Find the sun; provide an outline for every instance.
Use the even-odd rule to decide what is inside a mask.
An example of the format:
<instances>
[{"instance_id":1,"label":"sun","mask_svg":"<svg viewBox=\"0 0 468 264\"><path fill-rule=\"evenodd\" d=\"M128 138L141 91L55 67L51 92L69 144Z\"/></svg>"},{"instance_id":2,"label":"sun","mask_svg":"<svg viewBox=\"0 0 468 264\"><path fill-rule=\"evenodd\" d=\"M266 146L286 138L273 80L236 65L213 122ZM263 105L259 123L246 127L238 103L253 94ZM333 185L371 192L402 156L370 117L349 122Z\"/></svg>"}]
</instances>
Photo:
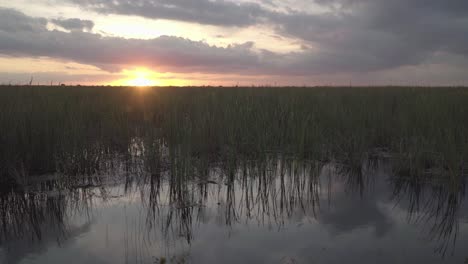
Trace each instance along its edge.
<instances>
[{"instance_id":1,"label":"sun","mask_svg":"<svg viewBox=\"0 0 468 264\"><path fill-rule=\"evenodd\" d=\"M147 69L143 68L139 68L130 71L125 69L124 74L128 76L129 77L125 79L117 82L121 85L127 86L144 87L155 86L160 85L160 83L156 78L156 74L153 72Z\"/></svg>"},{"instance_id":2,"label":"sun","mask_svg":"<svg viewBox=\"0 0 468 264\"><path fill-rule=\"evenodd\" d=\"M139 87L152 86L154 85L154 81L151 80L143 77L138 77L140 78L137 78L130 80L127 81L127 85L130 86L135 86Z\"/></svg>"},{"instance_id":3,"label":"sun","mask_svg":"<svg viewBox=\"0 0 468 264\"><path fill-rule=\"evenodd\" d=\"M147 68L143 67L136 67L129 69L124 69L119 75L123 76L123 78L115 80L109 83L109 85L118 86L142 87L165 86L182 86L190 84L185 80L174 77L174 74L157 72Z\"/></svg>"}]
</instances>

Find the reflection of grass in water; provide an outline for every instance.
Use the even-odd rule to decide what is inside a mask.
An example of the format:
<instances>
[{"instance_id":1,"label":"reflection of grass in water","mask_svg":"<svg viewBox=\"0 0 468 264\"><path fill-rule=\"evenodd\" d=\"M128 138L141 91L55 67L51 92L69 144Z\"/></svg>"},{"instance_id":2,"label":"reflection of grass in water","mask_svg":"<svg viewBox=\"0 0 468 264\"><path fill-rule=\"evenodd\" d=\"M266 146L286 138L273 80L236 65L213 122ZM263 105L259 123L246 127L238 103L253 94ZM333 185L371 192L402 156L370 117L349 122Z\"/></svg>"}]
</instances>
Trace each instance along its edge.
<instances>
[{"instance_id":1,"label":"reflection of grass in water","mask_svg":"<svg viewBox=\"0 0 468 264\"><path fill-rule=\"evenodd\" d=\"M193 229L202 222L209 204L217 201L222 203L214 206L217 212L217 223L229 227L246 221L280 229L295 216L300 215L315 217L320 208L322 199L333 194L330 177L335 174L338 186L342 183L347 191L363 193L373 185L375 162L363 163L360 167L347 165L343 163L325 163L273 155L256 160L244 159L239 155L233 160L209 164L197 158L182 155L173 157L173 161L167 166L159 166L159 174L155 171L142 173L139 177L128 175L124 182L127 195L139 192L145 210L143 222L133 219L126 221L125 239L126 252L137 252L128 258L146 259L151 253L146 245L149 232L161 234L167 245L174 245L174 241L184 241L189 244L195 239ZM4 196L0 196L0 239L4 230L25 230L23 233L4 233L10 236L26 236L45 223L56 225L66 234L66 226L69 216L66 211L82 213L92 210L91 206L96 199L112 199L105 185L101 185L101 180L88 177L81 181L75 181L76 176L41 185L45 190L62 188L71 192L56 198L57 205L50 203L55 200L43 195L40 190L30 193L12 192ZM396 201L410 194L410 221L414 211L412 201L418 201L425 205L418 209L423 213L415 214L428 217L416 222L423 224L430 221L435 225L429 226L431 238L441 242L441 246L448 246L458 231L455 219L459 207L452 202L450 186L444 181L432 182L432 188L413 177L399 177L392 178L392 185ZM439 194L430 196L427 202L421 194L424 191ZM24 204L22 198L32 196L36 202ZM463 199L464 183L458 194L459 202ZM53 219L37 217L45 214L53 215ZM99 189L100 196L91 195ZM327 168L332 174L325 173Z\"/></svg>"},{"instance_id":2,"label":"reflection of grass in water","mask_svg":"<svg viewBox=\"0 0 468 264\"><path fill-rule=\"evenodd\" d=\"M188 263L187 260L188 260L188 256L183 255L181 256L173 256L169 258L163 257L159 257L161 258L154 257L154 261L153 264L183 264Z\"/></svg>"},{"instance_id":3,"label":"reflection of grass in water","mask_svg":"<svg viewBox=\"0 0 468 264\"><path fill-rule=\"evenodd\" d=\"M408 221L423 225L427 230L430 239L438 243L436 250L444 256L451 247L454 251L459 229L459 215L460 208L465 197L465 182L464 177L456 184L443 178L437 177L435 178L431 175L425 175L403 176L401 175L391 178L391 182L393 189L393 194L395 202L408 201Z\"/></svg>"}]
</instances>

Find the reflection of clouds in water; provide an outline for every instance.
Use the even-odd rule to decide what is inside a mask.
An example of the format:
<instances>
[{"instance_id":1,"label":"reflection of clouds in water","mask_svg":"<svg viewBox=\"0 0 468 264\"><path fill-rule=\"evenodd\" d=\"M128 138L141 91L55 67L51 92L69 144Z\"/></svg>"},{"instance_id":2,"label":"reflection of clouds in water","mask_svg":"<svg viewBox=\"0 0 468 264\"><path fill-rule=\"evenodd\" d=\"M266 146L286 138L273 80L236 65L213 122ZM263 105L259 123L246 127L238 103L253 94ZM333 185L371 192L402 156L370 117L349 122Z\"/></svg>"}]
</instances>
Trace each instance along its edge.
<instances>
[{"instance_id":1,"label":"reflection of clouds in water","mask_svg":"<svg viewBox=\"0 0 468 264\"><path fill-rule=\"evenodd\" d=\"M64 260L67 256L77 257L67 263L97 263L148 262L159 256L185 256L194 263L279 263L286 258L294 259L301 263L308 263L312 260L325 263L341 263L345 260L351 263L396 263L410 260L416 263L440 263L440 256L433 253L430 241L423 240L416 226L407 224L408 209L401 202L396 208L391 196L393 190L387 181L390 175L385 171L368 171L363 174L348 174L324 169L315 176L299 169L293 176L288 170L282 181L278 171L270 168L264 173L251 174L246 181L237 172L235 180L229 179L229 173L214 169L207 179L216 179L218 183L208 183L202 184L198 181L185 181L182 189L174 190L169 183L163 181L156 191L148 182L133 183L128 189L121 186L93 188L87 193L92 193L92 210L95 221L84 229L70 230L70 237L76 237L57 247L53 238L59 235L51 231L39 242L41 250L33 250L25 243L17 246L21 257L14 260L11 256L7 263L23 263L24 256L32 257L36 263L48 263L52 260ZM457 246L457 255L449 257L449 261L463 259L460 242ZM73 222L80 217L78 213L63 221ZM320 186L308 185L317 176ZM171 195L181 195L182 199L170 199ZM468 232L465 227L460 229L462 236ZM460 241L462 245L467 240L464 236ZM151 197L152 192L157 191L158 195ZM148 209L155 205L153 213Z\"/></svg>"},{"instance_id":2,"label":"reflection of clouds in water","mask_svg":"<svg viewBox=\"0 0 468 264\"><path fill-rule=\"evenodd\" d=\"M90 231L92 223L87 223L80 226L70 227L66 234L63 234L64 231L51 226L46 226L40 227L43 235L40 240L31 242L29 236L19 239L11 240L1 245L3 248L4 261L0 263L14 264L21 263L30 256L39 256L47 253L51 247L56 247L63 248L72 247L76 243L76 239Z\"/></svg>"},{"instance_id":3,"label":"reflection of clouds in water","mask_svg":"<svg viewBox=\"0 0 468 264\"><path fill-rule=\"evenodd\" d=\"M395 207L405 212L406 217L405 219L408 224L412 224L421 229L427 239L435 244L435 251L443 256L454 252L460 231L459 232L460 222L464 219L463 214L466 210L467 206L465 202L465 198L466 186L463 178L459 184L454 184L450 181L442 181L441 178L431 178L419 175L412 177L408 177L405 175L397 175L390 180L390 187L393 191L392 202Z\"/></svg>"},{"instance_id":4,"label":"reflection of clouds in water","mask_svg":"<svg viewBox=\"0 0 468 264\"><path fill-rule=\"evenodd\" d=\"M325 167L322 173L322 184L329 184L329 188L322 193L323 202L318 219L320 223L334 234L338 235L352 231L361 228L373 228L377 237L384 236L392 227L392 221L381 209L380 203L384 202L389 196L389 191L382 181L384 179L389 177L388 172L379 167L374 170L368 170L360 175L351 175L341 174L333 168ZM349 184L349 177L359 177L361 185L357 187L365 190L363 191L357 190L355 186ZM332 192L329 195L328 191Z\"/></svg>"},{"instance_id":5,"label":"reflection of clouds in water","mask_svg":"<svg viewBox=\"0 0 468 264\"><path fill-rule=\"evenodd\" d=\"M6 263L6 253L4 249L2 248L0 248L0 263Z\"/></svg>"},{"instance_id":6,"label":"reflection of clouds in water","mask_svg":"<svg viewBox=\"0 0 468 264\"><path fill-rule=\"evenodd\" d=\"M230 234L228 240L226 232L222 227L201 226L200 234L191 247L193 263L247 263L269 263L279 263L285 257L292 257L300 263L333 263L359 263L371 264L376 263L444 263L440 256L432 254L425 243L417 238L419 234L415 229L407 225L404 219L399 219L384 236L377 237L373 231L367 228L355 228L339 235L332 234L326 230L322 224L304 225L300 227L290 224L280 231L270 230L266 227L252 226L234 234ZM462 260L463 255L458 255L447 262Z\"/></svg>"},{"instance_id":7,"label":"reflection of clouds in water","mask_svg":"<svg viewBox=\"0 0 468 264\"><path fill-rule=\"evenodd\" d=\"M332 232L338 235L342 233L349 232L357 228L364 227L374 227L376 236L380 237L386 234L391 229L392 223L380 209L375 200L360 200L350 199L347 197L342 197L334 201L334 209L330 211L322 211L319 216L319 220L325 227L329 227Z\"/></svg>"}]
</instances>

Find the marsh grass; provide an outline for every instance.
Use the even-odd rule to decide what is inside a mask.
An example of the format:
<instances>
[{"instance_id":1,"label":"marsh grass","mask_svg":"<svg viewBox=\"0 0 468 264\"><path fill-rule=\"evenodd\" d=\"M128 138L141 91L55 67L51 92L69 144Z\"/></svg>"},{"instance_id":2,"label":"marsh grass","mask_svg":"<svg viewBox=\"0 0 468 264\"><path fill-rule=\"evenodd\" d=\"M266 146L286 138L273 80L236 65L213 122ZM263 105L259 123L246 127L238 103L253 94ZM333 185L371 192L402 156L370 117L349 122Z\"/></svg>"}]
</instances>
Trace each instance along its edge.
<instances>
[{"instance_id":1,"label":"marsh grass","mask_svg":"<svg viewBox=\"0 0 468 264\"><path fill-rule=\"evenodd\" d=\"M136 138L142 138L146 143L146 154L151 153L151 148L167 147L169 153L196 157L206 163L234 160L240 157L256 159L269 153L274 153L297 158L321 160L333 160L359 167L369 154L379 152L391 157L395 162L400 172L411 176L437 171L442 172L455 181L465 172L468 141L466 137L468 130L468 90L461 88L425 88L381 87L351 88L347 87L287 88L160 88L150 88L143 90L127 87L50 87L40 86L10 87L0 87L0 170L3 179L23 174L36 175L61 171L71 174L85 173L90 174L99 171L100 161L111 155L128 155L131 142ZM162 166L150 155L147 160L153 160L153 167Z\"/></svg>"}]
</instances>

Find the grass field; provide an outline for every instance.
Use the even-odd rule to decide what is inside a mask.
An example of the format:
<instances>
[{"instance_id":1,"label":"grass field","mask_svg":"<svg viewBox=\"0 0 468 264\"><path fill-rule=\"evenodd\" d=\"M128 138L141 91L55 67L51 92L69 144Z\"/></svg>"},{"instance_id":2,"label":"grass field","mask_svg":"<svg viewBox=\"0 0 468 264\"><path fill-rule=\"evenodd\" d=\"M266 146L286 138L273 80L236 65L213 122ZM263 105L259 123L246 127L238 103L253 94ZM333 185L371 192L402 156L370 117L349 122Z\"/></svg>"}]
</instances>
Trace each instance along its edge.
<instances>
[{"instance_id":1,"label":"grass field","mask_svg":"<svg viewBox=\"0 0 468 264\"><path fill-rule=\"evenodd\" d=\"M93 173L99 169L99 161L112 154L128 156L136 138L145 144L144 152L149 164L159 164L158 157L151 156L163 147L167 148L170 156L194 157L206 163L244 159L257 159L270 155L278 155L311 160L332 160L359 169L363 162L373 157L393 159L399 173L408 176L435 174L453 179L463 175L468 151L468 90L464 88L388 87L246 88L217 88L205 87L177 88L85 87L5 86L0 88L0 171L4 180L19 174L31 176L60 171L70 174Z\"/></svg>"}]
</instances>

